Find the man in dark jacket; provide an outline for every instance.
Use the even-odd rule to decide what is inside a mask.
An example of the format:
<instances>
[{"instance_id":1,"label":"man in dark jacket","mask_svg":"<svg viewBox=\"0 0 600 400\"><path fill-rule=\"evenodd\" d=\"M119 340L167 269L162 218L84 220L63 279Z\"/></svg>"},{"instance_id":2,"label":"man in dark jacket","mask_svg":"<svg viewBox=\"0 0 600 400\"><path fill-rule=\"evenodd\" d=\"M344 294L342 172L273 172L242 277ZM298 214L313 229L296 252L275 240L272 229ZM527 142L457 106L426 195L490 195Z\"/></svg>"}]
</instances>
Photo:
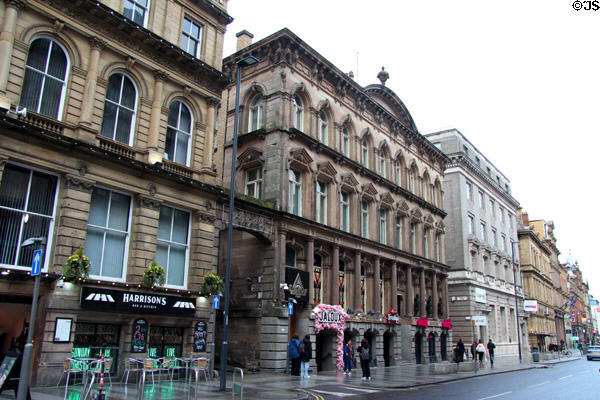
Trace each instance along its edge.
<instances>
[{"instance_id":1,"label":"man in dark jacket","mask_svg":"<svg viewBox=\"0 0 600 400\"><path fill-rule=\"evenodd\" d=\"M300 375L300 355L299 351L300 343L298 334L294 334L292 338L289 343L289 355L291 362L291 375L298 376Z\"/></svg>"},{"instance_id":2,"label":"man in dark jacket","mask_svg":"<svg viewBox=\"0 0 600 400\"><path fill-rule=\"evenodd\" d=\"M299 348L301 373L300 376L306 378L311 378L308 374L309 364L312 354L312 347L309 334L306 334Z\"/></svg>"},{"instance_id":3,"label":"man in dark jacket","mask_svg":"<svg viewBox=\"0 0 600 400\"><path fill-rule=\"evenodd\" d=\"M475 340L472 344L470 348L470 349L472 360L475 360L476 356L476 351L477 341Z\"/></svg>"},{"instance_id":4,"label":"man in dark jacket","mask_svg":"<svg viewBox=\"0 0 600 400\"><path fill-rule=\"evenodd\" d=\"M494 350L496 346L492 341L491 337L488 342L487 347L488 351L491 365L493 368L494 360Z\"/></svg>"}]
</instances>

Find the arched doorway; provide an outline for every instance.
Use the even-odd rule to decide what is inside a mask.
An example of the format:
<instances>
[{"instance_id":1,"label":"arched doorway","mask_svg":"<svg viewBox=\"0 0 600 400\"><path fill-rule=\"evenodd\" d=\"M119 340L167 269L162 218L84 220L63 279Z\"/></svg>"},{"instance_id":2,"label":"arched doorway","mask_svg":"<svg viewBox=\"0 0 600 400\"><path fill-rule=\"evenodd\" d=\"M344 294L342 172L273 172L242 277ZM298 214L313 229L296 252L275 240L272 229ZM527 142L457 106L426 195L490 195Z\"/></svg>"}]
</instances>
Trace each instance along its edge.
<instances>
[{"instance_id":1,"label":"arched doorway","mask_svg":"<svg viewBox=\"0 0 600 400\"><path fill-rule=\"evenodd\" d=\"M415 360L417 364L422 364L422 355L423 335L419 330L415 335L414 341L415 343Z\"/></svg>"},{"instance_id":2,"label":"arched doorway","mask_svg":"<svg viewBox=\"0 0 600 400\"><path fill-rule=\"evenodd\" d=\"M430 363L435 363L437 360L435 349L435 341L436 335L432 332L430 332L427 337L428 347L429 364Z\"/></svg>"},{"instance_id":3,"label":"arched doorway","mask_svg":"<svg viewBox=\"0 0 600 400\"><path fill-rule=\"evenodd\" d=\"M337 332L331 329L326 329L316 334L315 353L315 359L317 366L317 371L332 371L336 369L337 352Z\"/></svg>"},{"instance_id":4,"label":"arched doorway","mask_svg":"<svg viewBox=\"0 0 600 400\"><path fill-rule=\"evenodd\" d=\"M384 356L384 364L386 367L394 365L394 343L395 333L390 330L386 330L383 335L384 347L383 358Z\"/></svg>"},{"instance_id":5,"label":"arched doorway","mask_svg":"<svg viewBox=\"0 0 600 400\"><path fill-rule=\"evenodd\" d=\"M441 360L446 361L447 361L447 336L446 332L443 332L440 336L440 352Z\"/></svg>"},{"instance_id":6,"label":"arched doorway","mask_svg":"<svg viewBox=\"0 0 600 400\"><path fill-rule=\"evenodd\" d=\"M371 350L371 366L374 367L377 365L376 348L376 341L377 335L376 331L369 329L364 333L364 337L367 341Z\"/></svg>"}]
</instances>

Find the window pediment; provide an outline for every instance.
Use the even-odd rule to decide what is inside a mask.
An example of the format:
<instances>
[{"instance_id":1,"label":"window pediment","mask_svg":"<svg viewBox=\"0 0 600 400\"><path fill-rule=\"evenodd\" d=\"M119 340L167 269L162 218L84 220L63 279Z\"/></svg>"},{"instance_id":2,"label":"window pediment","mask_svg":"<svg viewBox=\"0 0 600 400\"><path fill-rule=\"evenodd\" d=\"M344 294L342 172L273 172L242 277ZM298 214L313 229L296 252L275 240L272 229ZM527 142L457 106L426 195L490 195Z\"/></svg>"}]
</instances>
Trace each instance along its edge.
<instances>
[{"instance_id":1,"label":"window pediment","mask_svg":"<svg viewBox=\"0 0 600 400\"><path fill-rule=\"evenodd\" d=\"M389 192L387 192L381 196L381 201L385 207L390 208L393 206L394 200L392 196Z\"/></svg>"},{"instance_id":2,"label":"window pediment","mask_svg":"<svg viewBox=\"0 0 600 400\"><path fill-rule=\"evenodd\" d=\"M259 165L262 165L264 161L262 155L263 157L262 151L254 147L250 147L246 149L238 156L237 161L238 167L243 169Z\"/></svg>"},{"instance_id":3,"label":"window pediment","mask_svg":"<svg viewBox=\"0 0 600 400\"><path fill-rule=\"evenodd\" d=\"M416 208L411 209L410 212L411 219L415 221L421 221L423 216L422 212L420 208L414 207Z\"/></svg>"},{"instance_id":4,"label":"window pediment","mask_svg":"<svg viewBox=\"0 0 600 400\"><path fill-rule=\"evenodd\" d=\"M308 153L304 148L291 149L290 154L291 158L290 161L290 165L301 169L308 170L310 169L310 165L313 161L313 160Z\"/></svg>"},{"instance_id":5,"label":"window pediment","mask_svg":"<svg viewBox=\"0 0 600 400\"><path fill-rule=\"evenodd\" d=\"M430 213L425 217L424 221L427 226L432 227L434 226L434 220Z\"/></svg>"},{"instance_id":6,"label":"window pediment","mask_svg":"<svg viewBox=\"0 0 600 400\"><path fill-rule=\"evenodd\" d=\"M328 180L332 181L334 180L336 175L337 175L337 172L333 166L329 161L326 161L319 164L318 163L317 170L318 168L317 173L319 176L325 176Z\"/></svg>"},{"instance_id":7,"label":"window pediment","mask_svg":"<svg viewBox=\"0 0 600 400\"><path fill-rule=\"evenodd\" d=\"M372 197L376 196L378 192L372 183L367 183L362 185L362 191L364 194L369 196Z\"/></svg>"},{"instance_id":8,"label":"window pediment","mask_svg":"<svg viewBox=\"0 0 600 400\"><path fill-rule=\"evenodd\" d=\"M405 200L402 201L402 202L398 204L398 213L405 216L409 214L409 212L410 208Z\"/></svg>"},{"instance_id":9,"label":"window pediment","mask_svg":"<svg viewBox=\"0 0 600 400\"><path fill-rule=\"evenodd\" d=\"M350 187L355 190L359 183L353 174L349 173L344 175L343 174L341 181L342 185Z\"/></svg>"}]
</instances>

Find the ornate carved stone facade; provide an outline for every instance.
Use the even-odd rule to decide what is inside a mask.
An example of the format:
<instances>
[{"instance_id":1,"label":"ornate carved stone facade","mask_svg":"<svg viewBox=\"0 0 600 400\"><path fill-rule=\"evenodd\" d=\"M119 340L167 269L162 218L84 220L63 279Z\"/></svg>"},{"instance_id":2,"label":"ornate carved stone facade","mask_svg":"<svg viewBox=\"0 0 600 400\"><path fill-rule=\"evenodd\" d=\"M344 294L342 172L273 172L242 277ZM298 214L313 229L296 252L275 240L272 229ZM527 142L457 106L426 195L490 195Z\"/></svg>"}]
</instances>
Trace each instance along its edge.
<instances>
[{"instance_id":1,"label":"ornate carved stone facade","mask_svg":"<svg viewBox=\"0 0 600 400\"><path fill-rule=\"evenodd\" d=\"M249 346L239 348L254 353L262 368L285 369L287 343L291 333L310 334L316 343L315 361L318 370L332 369L334 361L326 356L336 344L329 331L315 335L311 311L318 304L340 305L350 313L345 336L358 343L363 336L372 342L377 365L391 365L402 361L427 363L449 358L449 330L442 327L442 320L448 317L446 298L445 230L442 197L443 168L449 160L420 134L402 101L388 87L378 84L361 87L291 32L284 29L224 59L223 71L231 75L236 74L236 62L250 54L260 59L259 64L244 68L241 87L239 145L236 161L236 192L272 212L274 220L274 239L250 239L249 234L240 232L233 246L239 251L231 263L239 278L253 274L262 289L261 298L250 307L237 300L232 321L250 329L232 333L234 343L248 342ZM223 172L223 186L229 187L232 149L235 86L230 86L223 94L220 127L225 127L225 135L219 134L218 147L225 149L217 164ZM287 330L286 300L289 295L281 286L294 284L288 278L299 274L306 277L307 297L296 304ZM385 314L391 309L400 313L400 325L386 325ZM417 318L429 318L428 328L417 326ZM246 362L232 344L233 358L239 362Z\"/></svg>"}]
</instances>

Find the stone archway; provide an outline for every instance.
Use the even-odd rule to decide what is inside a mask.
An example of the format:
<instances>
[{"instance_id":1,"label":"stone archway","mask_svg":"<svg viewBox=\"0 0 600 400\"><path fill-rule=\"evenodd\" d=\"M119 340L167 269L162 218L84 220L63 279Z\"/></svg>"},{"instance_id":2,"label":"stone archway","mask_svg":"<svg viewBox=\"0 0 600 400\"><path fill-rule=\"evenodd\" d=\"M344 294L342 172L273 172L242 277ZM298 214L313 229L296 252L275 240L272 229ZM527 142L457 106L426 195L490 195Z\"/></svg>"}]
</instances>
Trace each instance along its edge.
<instances>
[{"instance_id":1,"label":"stone archway","mask_svg":"<svg viewBox=\"0 0 600 400\"><path fill-rule=\"evenodd\" d=\"M312 311L315 322L315 333L318 334L324 330L331 330L335 332L336 336L336 370L343 370L343 354L344 336L345 322L349 317L340 305L330 305L322 304L316 306Z\"/></svg>"}]
</instances>

